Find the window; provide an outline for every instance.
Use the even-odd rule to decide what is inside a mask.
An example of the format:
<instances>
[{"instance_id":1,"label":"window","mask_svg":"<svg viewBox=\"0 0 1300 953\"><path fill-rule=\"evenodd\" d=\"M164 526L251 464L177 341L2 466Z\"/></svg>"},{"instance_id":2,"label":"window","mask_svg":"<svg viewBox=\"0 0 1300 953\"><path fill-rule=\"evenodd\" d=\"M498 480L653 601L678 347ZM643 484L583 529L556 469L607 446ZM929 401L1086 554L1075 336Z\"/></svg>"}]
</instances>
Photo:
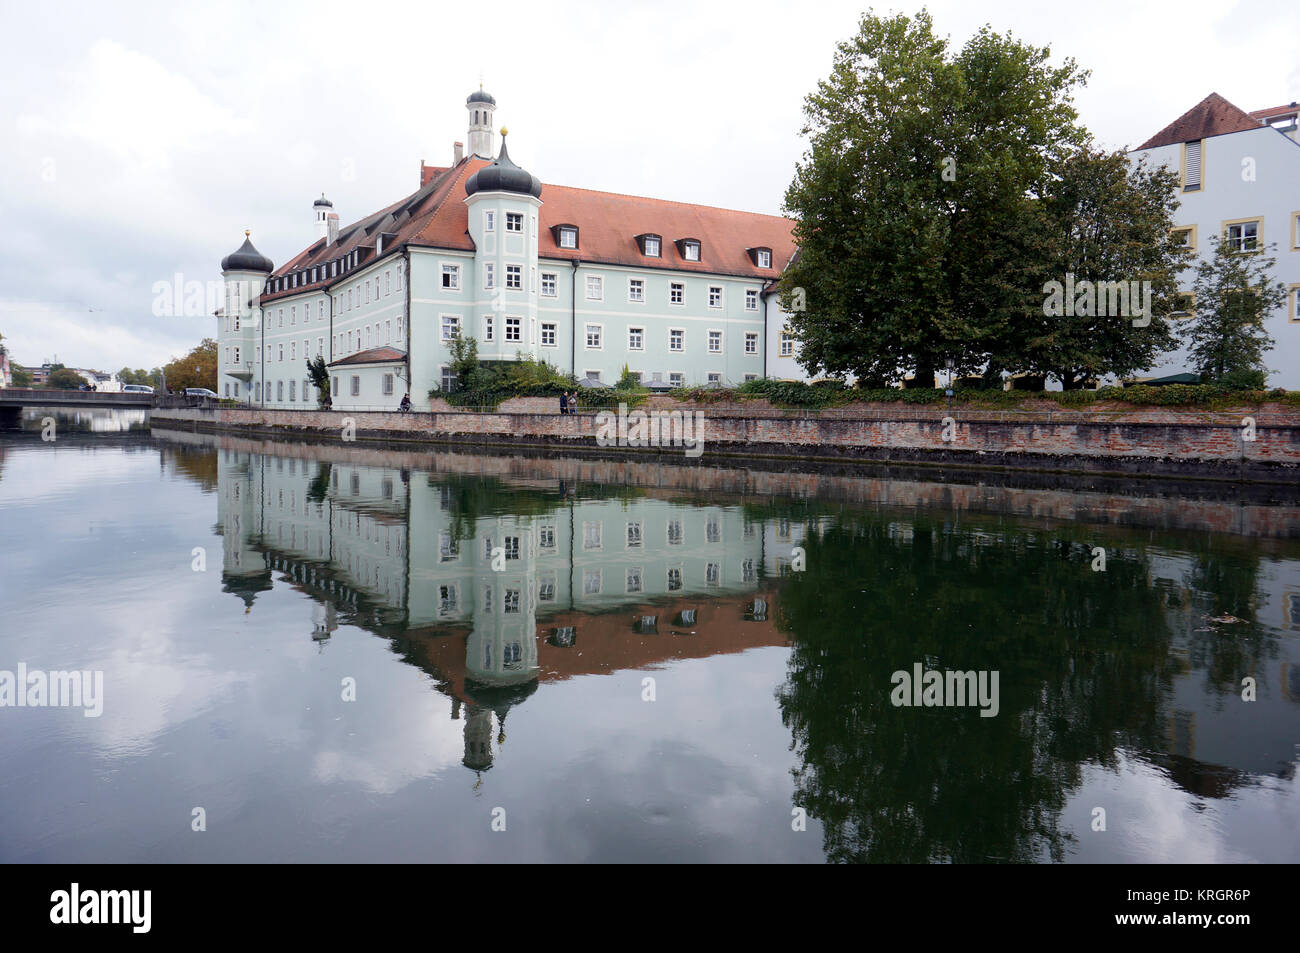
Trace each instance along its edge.
<instances>
[{"instance_id":1,"label":"window","mask_svg":"<svg viewBox=\"0 0 1300 953\"><path fill-rule=\"evenodd\" d=\"M644 302L644 281L641 279L629 279L628 292L628 300L631 302Z\"/></svg>"},{"instance_id":2,"label":"window","mask_svg":"<svg viewBox=\"0 0 1300 953\"><path fill-rule=\"evenodd\" d=\"M602 326L598 324L586 324L586 347L590 349L597 349L601 348Z\"/></svg>"},{"instance_id":3,"label":"window","mask_svg":"<svg viewBox=\"0 0 1300 953\"><path fill-rule=\"evenodd\" d=\"M1289 286L1291 298L1288 310L1288 317L1290 322L1295 323L1300 323L1300 284L1293 284Z\"/></svg>"},{"instance_id":4,"label":"window","mask_svg":"<svg viewBox=\"0 0 1300 953\"><path fill-rule=\"evenodd\" d=\"M520 556L520 540L518 536L505 536L503 539L503 547L506 560L519 560Z\"/></svg>"},{"instance_id":5,"label":"window","mask_svg":"<svg viewBox=\"0 0 1300 953\"><path fill-rule=\"evenodd\" d=\"M556 323L544 322L541 326L541 346L556 346L557 328Z\"/></svg>"},{"instance_id":6,"label":"window","mask_svg":"<svg viewBox=\"0 0 1300 953\"><path fill-rule=\"evenodd\" d=\"M1250 251L1259 250L1261 246L1261 220L1257 219L1243 220L1224 222L1224 239L1226 243L1239 251Z\"/></svg>"},{"instance_id":7,"label":"window","mask_svg":"<svg viewBox=\"0 0 1300 953\"><path fill-rule=\"evenodd\" d=\"M628 348L631 350L643 350L644 338L644 329L639 327L632 327L628 329Z\"/></svg>"},{"instance_id":8,"label":"window","mask_svg":"<svg viewBox=\"0 0 1300 953\"><path fill-rule=\"evenodd\" d=\"M573 249L577 248L578 233L576 228L567 226L562 226L559 230L559 247L569 249Z\"/></svg>"},{"instance_id":9,"label":"window","mask_svg":"<svg viewBox=\"0 0 1300 953\"><path fill-rule=\"evenodd\" d=\"M442 341L447 342L451 341L459 337L460 327L460 318L457 316L447 315L443 315L441 319Z\"/></svg>"},{"instance_id":10,"label":"window","mask_svg":"<svg viewBox=\"0 0 1300 953\"><path fill-rule=\"evenodd\" d=\"M644 254L649 257L660 257L660 238L656 236L646 236L644 240Z\"/></svg>"},{"instance_id":11,"label":"window","mask_svg":"<svg viewBox=\"0 0 1300 953\"><path fill-rule=\"evenodd\" d=\"M538 536L539 542L539 548L543 550L555 550L556 546L555 528L553 525L539 526Z\"/></svg>"},{"instance_id":12,"label":"window","mask_svg":"<svg viewBox=\"0 0 1300 953\"><path fill-rule=\"evenodd\" d=\"M708 330L708 353L722 353L723 332L720 330Z\"/></svg>"},{"instance_id":13,"label":"window","mask_svg":"<svg viewBox=\"0 0 1300 953\"><path fill-rule=\"evenodd\" d=\"M460 266L444 264L441 269L442 284L442 288L448 290L459 290L460 286Z\"/></svg>"},{"instance_id":14,"label":"window","mask_svg":"<svg viewBox=\"0 0 1300 953\"><path fill-rule=\"evenodd\" d=\"M333 396L339 396L339 380L337 376L333 376L331 383L331 392Z\"/></svg>"},{"instance_id":15,"label":"window","mask_svg":"<svg viewBox=\"0 0 1300 953\"><path fill-rule=\"evenodd\" d=\"M284 382L281 380L276 382L276 398L277 402L282 402L284 398Z\"/></svg>"},{"instance_id":16,"label":"window","mask_svg":"<svg viewBox=\"0 0 1300 953\"><path fill-rule=\"evenodd\" d=\"M371 283L369 279L366 279L364 283L365 293L365 303L369 305L371 298Z\"/></svg>"},{"instance_id":17,"label":"window","mask_svg":"<svg viewBox=\"0 0 1300 953\"><path fill-rule=\"evenodd\" d=\"M289 402L296 402L296 388L297 380L289 380Z\"/></svg>"},{"instance_id":18,"label":"window","mask_svg":"<svg viewBox=\"0 0 1300 953\"><path fill-rule=\"evenodd\" d=\"M495 227L495 212L490 210L484 212L484 230L487 232L493 232Z\"/></svg>"},{"instance_id":19,"label":"window","mask_svg":"<svg viewBox=\"0 0 1300 953\"><path fill-rule=\"evenodd\" d=\"M284 309L279 307L278 312L278 326L282 328L284 325Z\"/></svg>"},{"instance_id":20,"label":"window","mask_svg":"<svg viewBox=\"0 0 1300 953\"><path fill-rule=\"evenodd\" d=\"M671 592L681 590L682 586L682 572L680 568L667 569L667 590Z\"/></svg>"},{"instance_id":21,"label":"window","mask_svg":"<svg viewBox=\"0 0 1300 953\"><path fill-rule=\"evenodd\" d=\"M601 372L598 370L585 370L585 376L586 380L594 384L599 385L601 381Z\"/></svg>"},{"instance_id":22,"label":"window","mask_svg":"<svg viewBox=\"0 0 1300 953\"><path fill-rule=\"evenodd\" d=\"M391 319L385 320L384 329L384 342L386 346L392 343L392 324Z\"/></svg>"},{"instance_id":23,"label":"window","mask_svg":"<svg viewBox=\"0 0 1300 953\"><path fill-rule=\"evenodd\" d=\"M669 329L669 351L680 352L684 350L684 329Z\"/></svg>"},{"instance_id":24,"label":"window","mask_svg":"<svg viewBox=\"0 0 1300 953\"><path fill-rule=\"evenodd\" d=\"M602 276L590 275L586 277L586 298L589 300L603 300L603 280Z\"/></svg>"},{"instance_id":25,"label":"window","mask_svg":"<svg viewBox=\"0 0 1300 953\"><path fill-rule=\"evenodd\" d=\"M1203 182L1202 149L1203 143L1200 139L1196 141L1184 143L1183 154L1183 192L1200 191Z\"/></svg>"},{"instance_id":26,"label":"window","mask_svg":"<svg viewBox=\"0 0 1300 953\"><path fill-rule=\"evenodd\" d=\"M758 374L748 373L743 376L744 381L749 382L747 381L757 380Z\"/></svg>"},{"instance_id":27,"label":"window","mask_svg":"<svg viewBox=\"0 0 1300 953\"><path fill-rule=\"evenodd\" d=\"M626 570L626 593L638 593L642 591L643 587L642 576L643 578L643 572L641 567L631 567Z\"/></svg>"},{"instance_id":28,"label":"window","mask_svg":"<svg viewBox=\"0 0 1300 953\"><path fill-rule=\"evenodd\" d=\"M485 342L492 342L494 339L494 323L493 316L488 315L483 317L483 338Z\"/></svg>"},{"instance_id":29,"label":"window","mask_svg":"<svg viewBox=\"0 0 1300 953\"><path fill-rule=\"evenodd\" d=\"M789 357L793 355L794 340L792 335L784 331L780 333L779 342L779 355L783 357Z\"/></svg>"},{"instance_id":30,"label":"window","mask_svg":"<svg viewBox=\"0 0 1300 953\"><path fill-rule=\"evenodd\" d=\"M721 286L710 286L708 290L708 306L711 308L721 308L723 301L723 290Z\"/></svg>"},{"instance_id":31,"label":"window","mask_svg":"<svg viewBox=\"0 0 1300 953\"><path fill-rule=\"evenodd\" d=\"M1300 212L1293 213L1291 222L1292 246L1292 251L1300 251Z\"/></svg>"},{"instance_id":32,"label":"window","mask_svg":"<svg viewBox=\"0 0 1300 953\"><path fill-rule=\"evenodd\" d=\"M484 263L484 290L491 290L495 288L494 275L494 266L490 263Z\"/></svg>"},{"instance_id":33,"label":"window","mask_svg":"<svg viewBox=\"0 0 1300 953\"><path fill-rule=\"evenodd\" d=\"M706 585L711 586L718 586L720 582L720 564L715 562L706 563Z\"/></svg>"},{"instance_id":34,"label":"window","mask_svg":"<svg viewBox=\"0 0 1300 953\"><path fill-rule=\"evenodd\" d=\"M237 365L240 363L240 349L237 345L233 349L233 363Z\"/></svg>"},{"instance_id":35,"label":"window","mask_svg":"<svg viewBox=\"0 0 1300 953\"><path fill-rule=\"evenodd\" d=\"M505 340L508 342L517 342L521 341L521 318L517 317L506 317L505 322Z\"/></svg>"},{"instance_id":36,"label":"window","mask_svg":"<svg viewBox=\"0 0 1300 953\"><path fill-rule=\"evenodd\" d=\"M675 282L670 284L670 304L677 305L682 305L684 301L684 284Z\"/></svg>"},{"instance_id":37,"label":"window","mask_svg":"<svg viewBox=\"0 0 1300 953\"><path fill-rule=\"evenodd\" d=\"M757 252L757 265L761 268L771 268L771 252L766 249L759 249Z\"/></svg>"},{"instance_id":38,"label":"window","mask_svg":"<svg viewBox=\"0 0 1300 953\"><path fill-rule=\"evenodd\" d=\"M292 306L290 310L290 326L296 325L296 306Z\"/></svg>"},{"instance_id":39,"label":"window","mask_svg":"<svg viewBox=\"0 0 1300 953\"><path fill-rule=\"evenodd\" d=\"M1189 292L1180 292L1176 294L1173 309L1170 314L1170 318L1179 319L1191 317L1194 313L1194 307L1195 297L1193 293Z\"/></svg>"},{"instance_id":40,"label":"window","mask_svg":"<svg viewBox=\"0 0 1300 953\"><path fill-rule=\"evenodd\" d=\"M1191 247L1194 251L1196 247L1196 226L1189 226L1187 227L1176 228L1171 231L1171 236L1176 244L1180 246Z\"/></svg>"},{"instance_id":41,"label":"window","mask_svg":"<svg viewBox=\"0 0 1300 953\"><path fill-rule=\"evenodd\" d=\"M680 387L684 386L684 374L677 372L669 372L669 384L673 387Z\"/></svg>"},{"instance_id":42,"label":"window","mask_svg":"<svg viewBox=\"0 0 1300 953\"><path fill-rule=\"evenodd\" d=\"M291 361L296 362L297 358L296 349L296 342L290 342L290 357Z\"/></svg>"},{"instance_id":43,"label":"window","mask_svg":"<svg viewBox=\"0 0 1300 953\"><path fill-rule=\"evenodd\" d=\"M442 366L440 369L440 388L445 394L454 391L456 382L456 377L452 369L448 366Z\"/></svg>"},{"instance_id":44,"label":"window","mask_svg":"<svg viewBox=\"0 0 1300 953\"><path fill-rule=\"evenodd\" d=\"M522 288L522 283L521 266L515 265L506 265L506 289L518 290Z\"/></svg>"},{"instance_id":45,"label":"window","mask_svg":"<svg viewBox=\"0 0 1300 953\"><path fill-rule=\"evenodd\" d=\"M506 231L511 232L522 232L523 228L523 214L514 212L507 212L505 216L506 224Z\"/></svg>"},{"instance_id":46,"label":"window","mask_svg":"<svg viewBox=\"0 0 1300 953\"><path fill-rule=\"evenodd\" d=\"M354 397L360 396L360 377L357 375L352 375L350 385L350 394Z\"/></svg>"},{"instance_id":47,"label":"window","mask_svg":"<svg viewBox=\"0 0 1300 953\"><path fill-rule=\"evenodd\" d=\"M745 337L745 353L750 354L757 354L758 332L746 332Z\"/></svg>"},{"instance_id":48,"label":"window","mask_svg":"<svg viewBox=\"0 0 1300 953\"><path fill-rule=\"evenodd\" d=\"M584 521L583 526L583 550L598 550L602 549L603 522L598 521Z\"/></svg>"},{"instance_id":49,"label":"window","mask_svg":"<svg viewBox=\"0 0 1300 953\"><path fill-rule=\"evenodd\" d=\"M255 395L254 399L259 402L262 400L262 384L259 380L255 385Z\"/></svg>"},{"instance_id":50,"label":"window","mask_svg":"<svg viewBox=\"0 0 1300 953\"><path fill-rule=\"evenodd\" d=\"M710 385L721 385L722 381L722 375L716 372L712 372L707 375L707 383Z\"/></svg>"},{"instance_id":51,"label":"window","mask_svg":"<svg viewBox=\"0 0 1300 953\"><path fill-rule=\"evenodd\" d=\"M230 385L228 382L224 384L223 392L225 397L228 398L230 397Z\"/></svg>"},{"instance_id":52,"label":"window","mask_svg":"<svg viewBox=\"0 0 1300 953\"><path fill-rule=\"evenodd\" d=\"M670 520L667 524L667 529L666 534L668 543L672 545L681 545L683 542L683 537L682 524L680 520Z\"/></svg>"},{"instance_id":53,"label":"window","mask_svg":"<svg viewBox=\"0 0 1300 953\"><path fill-rule=\"evenodd\" d=\"M277 362L284 362L284 348L282 343L277 345Z\"/></svg>"},{"instance_id":54,"label":"window","mask_svg":"<svg viewBox=\"0 0 1300 953\"><path fill-rule=\"evenodd\" d=\"M748 311L757 311L759 302L759 292L755 289L746 289L745 308Z\"/></svg>"},{"instance_id":55,"label":"window","mask_svg":"<svg viewBox=\"0 0 1300 953\"><path fill-rule=\"evenodd\" d=\"M693 241L687 241L683 243L683 258L688 261L700 261L700 246L699 242Z\"/></svg>"},{"instance_id":56,"label":"window","mask_svg":"<svg viewBox=\"0 0 1300 953\"><path fill-rule=\"evenodd\" d=\"M384 374L382 377L382 386L381 390L383 395L392 397L394 388L394 374Z\"/></svg>"},{"instance_id":57,"label":"window","mask_svg":"<svg viewBox=\"0 0 1300 953\"><path fill-rule=\"evenodd\" d=\"M553 273L542 273L541 278L541 293L543 296L556 297L556 275Z\"/></svg>"},{"instance_id":58,"label":"window","mask_svg":"<svg viewBox=\"0 0 1300 953\"><path fill-rule=\"evenodd\" d=\"M629 548L642 548L642 523L638 521L636 522L628 522L626 525L626 546Z\"/></svg>"},{"instance_id":59,"label":"window","mask_svg":"<svg viewBox=\"0 0 1300 953\"><path fill-rule=\"evenodd\" d=\"M585 570L583 577L583 591L584 595L595 594L600 594L602 587L602 574L601 570Z\"/></svg>"},{"instance_id":60,"label":"window","mask_svg":"<svg viewBox=\"0 0 1300 953\"><path fill-rule=\"evenodd\" d=\"M321 299L318 303L318 320L325 320L325 300Z\"/></svg>"},{"instance_id":61,"label":"window","mask_svg":"<svg viewBox=\"0 0 1300 953\"><path fill-rule=\"evenodd\" d=\"M391 294L391 271L386 270L384 274L384 295L387 296Z\"/></svg>"}]
</instances>

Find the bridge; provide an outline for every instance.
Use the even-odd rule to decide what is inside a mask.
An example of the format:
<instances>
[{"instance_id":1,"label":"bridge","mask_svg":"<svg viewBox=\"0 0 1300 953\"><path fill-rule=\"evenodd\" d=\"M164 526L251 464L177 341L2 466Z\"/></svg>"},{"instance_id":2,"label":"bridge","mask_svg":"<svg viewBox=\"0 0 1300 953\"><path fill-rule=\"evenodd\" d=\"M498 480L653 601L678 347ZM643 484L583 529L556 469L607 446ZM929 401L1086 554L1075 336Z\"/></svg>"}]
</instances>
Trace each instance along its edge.
<instances>
[{"instance_id":1,"label":"bridge","mask_svg":"<svg viewBox=\"0 0 1300 953\"><path fill-rule=\"evenodd\" d=\"M14 429L20 426L22 407L140 408L151 408L154 402L154 394L135 392L111 393L54 389L18 388L0 388L0 429Z\"/></svg>"}]
</instances>

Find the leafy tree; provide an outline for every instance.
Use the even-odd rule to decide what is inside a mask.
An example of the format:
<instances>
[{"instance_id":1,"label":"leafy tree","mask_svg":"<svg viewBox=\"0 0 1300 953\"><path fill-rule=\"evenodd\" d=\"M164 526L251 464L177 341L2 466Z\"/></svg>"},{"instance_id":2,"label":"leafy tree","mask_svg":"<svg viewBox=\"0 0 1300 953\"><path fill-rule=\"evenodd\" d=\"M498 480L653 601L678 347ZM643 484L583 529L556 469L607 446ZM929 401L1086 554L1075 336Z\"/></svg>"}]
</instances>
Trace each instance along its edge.
<instances>
[{"instance_id":1,"label":"leafy tree","mask_svg":"<svg viewBox=\"0 0 1300 953\"><path fill-rule=\"evenodd\" d=\"M318 355L306 361L309 377L317 391L318 397L318 406L323 407L330 403L331 387L330 375L323 355Z\"/></svg>"},{"instance_id":2,"label":"leafy tree","mask_svg":"<svg viewBox=\"0 0 1300 953\"><path fill-rule=\"evenodd\" d=\"M70 369L61 367L49 373L48 382L49 387L57 389L76 390L86 384L86 380L81 375Z\"/></svg>"},{"instance_id":3,"label":"leafy tree","mask_svg":"<svg viewBox=\"0 0 1300 953\"><path fill-rule=\"evenodd\" d=\"M1271 282L1270 275L1276 260L1264 254L1265 249L1254 247L1241 248L1215 235L1211 240L1214 251L1212 257L1198 262L1193 288L1194 313L1187 331L1190 358L1204 380L1219 382L1235 372L1265 371L1262 355L1275 343L1263 326L1265 318L1285 303L1286 291L1282 282Z\"/></svg>"},{"instance_id":4,"label":"leafy tree","mask_svg":"<svg viewBox=\"0 0 1300 953\"><path fill-rule=\"evenodd\" d=\"M1001 354L1013 370L1055 376L1068 391L1107 374L1125 376L1152 365L1160 353L1174 349L1179 341L1166 317L1176 308L1179 272L1191 258L1191 250L1173 238L1173 215L1177 205L1177 174L1161 167L1131 166L1123 152L1104 152L1088 145L1068 155L1037 209L1043 254L1037 261L1044 295L1039 306L1011 328Z\"/></svg>"},{"instance_id":5,"label":"leafy tree","mask_svg":"<svg viewBox=\"0 0 1300 953\"><path fill-rule=\"evenodd\" d=\"M26 369L18 365L11 363L12 380L15 387L28 387L32 386L33 380L32 374Z\"/></svg>"},{"instance_id":6,"label":"leafy tree","mask_svg":"<svg viewBox=\"0 0 1300 953\"><path fill-rule=\"evenodd\" d=\"M218 345L214 338L206 338L184 357L171 360L164 368L167 384L178 392L184 388L201 387L217 391Z\"/></svg>"},{"instance_id":7,"label":"leafy tree","mask_svg":"<svg viewBox=\"0 0 1300 953\"><path fill-rule=\"evenodd\" d=\"M911 369L925 387L950 356L961 373L986 367L1023 317L1042 302L1037 289L1026 281L1025 262L1038 256L1035 199L1046 194L1055 167L1087 138L1070 99L1087 76L1069 59L1051 66L1050 51L983 29L955 56L935 34L927 11L913 17L864 15L857 35L838 46L831 75L805 100L805 129L812 143L785 196L785 210L795 218L799 251L782 281L781 302L802 345L800 360L810 373L851 374L872 381L895 379Z\"/></svg>"}]
</instances>

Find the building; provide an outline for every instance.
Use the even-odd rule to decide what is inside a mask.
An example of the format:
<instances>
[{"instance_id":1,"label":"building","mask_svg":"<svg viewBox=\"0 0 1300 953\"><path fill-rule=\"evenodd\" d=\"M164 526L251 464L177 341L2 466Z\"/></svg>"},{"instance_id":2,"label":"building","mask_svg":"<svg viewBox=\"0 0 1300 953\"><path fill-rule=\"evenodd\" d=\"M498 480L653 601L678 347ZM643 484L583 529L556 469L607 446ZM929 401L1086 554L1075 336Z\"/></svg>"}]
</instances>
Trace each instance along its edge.
<instances>
[{"instance_id":1,"label":"building","mask_svg":"<svg viewBox=\"0 0 1300 953\"><path fill-rule=\"evenodd\" d=\"M1297 103L1248 113L1214 93L1129 153L1134 161L1145 157L1151 164L1166 166L1179 172L1180 205L1175 215L1176 229L1203 259L1213 256L1211 238L1217 234L1241 247L1260 247L1277 260L1273 276L1289 289L1285 307L1266 321L1266 327L1276 344L1265 356L1269 385L1300 390L1300 138L1297 133ZM1153 378L1191 372L1184 349L1171 353L1149 373ZM1195 276L1193 265L1182 274L1190 310L1196 306L1189 293Z\"/></svg>"},{"instance_id":2,"label":"building","mask_svg":"<svg viewBox=\"0 0 1300 953\"><path fill-rule=\"evenodd\" d=\"M457 335L477 339L480 359L508 361L525 354L592 383L613 384L626 366L647 384L727 386L774 373L768 365L772 288L794 251L790 219L548 184L511 161L503 134L498 152L493 129L496 100L480 89L467 98L468 151L457 142L450 166L421 166L419 188L389 206L344 227L325 195L313 201L314 243L278 269L247 240L221 263L228 296L219 315L220 394L274 408L314 408L318 397L307 375L306 360L322 354L328 363L335 409L394 409L407 391L418 404L433 387L445 391L453 385L450 344Z\"/></svg>"}]
</instances>

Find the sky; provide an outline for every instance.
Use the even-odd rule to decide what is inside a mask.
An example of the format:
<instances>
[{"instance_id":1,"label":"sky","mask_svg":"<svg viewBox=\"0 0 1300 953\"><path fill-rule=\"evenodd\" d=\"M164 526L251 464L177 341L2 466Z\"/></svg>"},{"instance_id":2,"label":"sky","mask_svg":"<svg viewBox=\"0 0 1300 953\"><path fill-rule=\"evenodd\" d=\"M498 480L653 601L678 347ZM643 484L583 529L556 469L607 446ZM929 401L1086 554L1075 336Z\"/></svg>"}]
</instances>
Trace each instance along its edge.
<instances>
[{"instance_id":1,"label":"sky","mask_svg":"<svg viewBox=\"0 0 1300 953\"><path fill-rule=\"evenodd\" d=\"M829 71L836 43L853 35L866 5L842 0L719 2L498 2L470 6L440 2L292 3L21 3L0 0L0 30L8 41L0 78L0 330L15 362L31 366L56 358L65 365L102 370L160 366L216 332L216 318L154 315L156 282L219 280L219 262L251 231L256 247L279 265L315 241L311 202L326 192L345 226L416 189L420 162L449 165L454 141L467 141L465 97L480 84L497 99L496 126L509 126L511 158L547 182L776 214L806 142L800 137L803 99ZM939 32L957 49L985 23L1090 69L1089 85L1075 97L1084 125L1107 147L1135 146L1214 91L1247 111L1300 100L1300 6L1199 0L1072 3L943 1L926 3ZM876 5L879 14L917 11L922 3Z\"/></svg>"}]
</instances>

